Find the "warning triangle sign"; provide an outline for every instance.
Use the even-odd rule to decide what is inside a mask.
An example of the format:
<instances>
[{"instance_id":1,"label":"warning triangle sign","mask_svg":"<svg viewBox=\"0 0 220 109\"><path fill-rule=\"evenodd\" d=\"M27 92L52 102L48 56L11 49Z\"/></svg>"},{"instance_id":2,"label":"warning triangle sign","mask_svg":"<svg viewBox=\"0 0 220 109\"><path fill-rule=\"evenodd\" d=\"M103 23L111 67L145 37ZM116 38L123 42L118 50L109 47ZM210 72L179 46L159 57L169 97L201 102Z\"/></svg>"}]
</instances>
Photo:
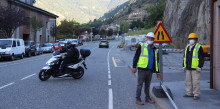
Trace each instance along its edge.
<instances>
[{"instance_id":1,"label":"warning triangle sign","mask_svg":"<svg viewBox=\"0 0 220 109\"><path fill-rule=\"evenodd\" d=\"M159 24L155 32L154 33L155 36L154 43L172 43L172 41L169 35L164 27L162 23L159 23Z\"/></svg>"}]
</instances>

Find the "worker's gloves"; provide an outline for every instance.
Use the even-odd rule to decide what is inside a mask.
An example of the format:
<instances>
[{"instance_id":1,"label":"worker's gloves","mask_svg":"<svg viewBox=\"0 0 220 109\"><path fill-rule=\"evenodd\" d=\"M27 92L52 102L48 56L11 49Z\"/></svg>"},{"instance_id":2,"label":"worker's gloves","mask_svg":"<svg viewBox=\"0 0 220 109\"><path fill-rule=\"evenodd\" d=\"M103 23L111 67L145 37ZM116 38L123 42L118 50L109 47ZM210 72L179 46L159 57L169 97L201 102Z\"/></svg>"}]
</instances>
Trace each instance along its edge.
<instances>
[{"instance_id":1,"label":"worker's gloves","mask_svg":"<svg viewBox=\"0 0 220 109\"><path fill-rule=\"evenodd\" d=\"M183 69L181 70L186 71L186 68L184 67L181 68Z\"/></svg>"},{"instance_id":2,"label":"worker's gloves","mask_svg":"<svg viewBox=\"0 0 220 109\"><path fill-rule=\"evenodd\" d=\"M202 69L198 67L198 68L196 69L199 73Z\"/></svg>"}]
</instances>

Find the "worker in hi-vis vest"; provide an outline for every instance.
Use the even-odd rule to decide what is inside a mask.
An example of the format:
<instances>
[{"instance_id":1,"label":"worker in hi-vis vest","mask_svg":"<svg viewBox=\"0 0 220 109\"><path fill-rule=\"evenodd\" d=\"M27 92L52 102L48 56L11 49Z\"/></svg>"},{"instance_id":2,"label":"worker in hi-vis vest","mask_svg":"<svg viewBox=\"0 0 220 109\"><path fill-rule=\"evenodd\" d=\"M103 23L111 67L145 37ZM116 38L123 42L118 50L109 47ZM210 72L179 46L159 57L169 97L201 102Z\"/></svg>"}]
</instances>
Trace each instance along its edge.
<instances>
[{"instance_id":1,"label":"worker in hi-vis vest","mask_svg":"<svg viewBox=\"0 0 220 109\"><path fill-rule=\"evenodd\" d=\"M190 33L188 37L189 43L186 47L185 50L183 64L183 70L186 71L186 77L185 82L186 94L182 97L193 97L194 100L196 100L200 99L200 73L204 63L203 49L201 45L197 43L198 39L198 36L194 33Z\"/></svg>"},{"instance_id":2,"label":"worker in hi-vis vest","mask_svg":"<svg viewBox=\"0 0 220 109\"><path fill-rule=\"evenodd\" d=\"M151 32L146 35L146 39L145 43L141 43L138 46L136 53L133 60L133 67L132 72L135 73L136 73L137 69L136 67L138 67L138 80L136 92L136 103L140 105L144 105L144 104L141 99L141 93L142 87L144 82L145 83L145 87L144 91L146 96L145 98L145 102L150 103L154 103L151 99L149 95L150 85L152 77L153 72L155 72L157 73L157 77L159 80L160 76L159 69L158 70L157 54L155 50L156 48L153 44L155 36L153 32Z\"/></svg>"}]
</instances>

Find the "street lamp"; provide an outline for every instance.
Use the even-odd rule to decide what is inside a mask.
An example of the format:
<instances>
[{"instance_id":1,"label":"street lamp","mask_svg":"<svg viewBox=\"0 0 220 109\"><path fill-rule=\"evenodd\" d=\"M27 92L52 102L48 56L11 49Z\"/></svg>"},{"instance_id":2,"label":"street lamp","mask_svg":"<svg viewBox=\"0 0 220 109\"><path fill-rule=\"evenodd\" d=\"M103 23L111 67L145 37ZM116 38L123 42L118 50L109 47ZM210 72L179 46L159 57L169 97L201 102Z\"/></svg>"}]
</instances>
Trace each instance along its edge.
<instances>
[{"instance_id":1,"label":"street lamp","mask_svg":"<svg viewBox=\"0 0 220 109\"><path fill-rule=\"evenodd\" d=\"M91 27L91 31L90 33L91 39L91 43L92 41L92 34L93 36L92 28L96 28L95 27Z\"/></svg>"}]
</instances>

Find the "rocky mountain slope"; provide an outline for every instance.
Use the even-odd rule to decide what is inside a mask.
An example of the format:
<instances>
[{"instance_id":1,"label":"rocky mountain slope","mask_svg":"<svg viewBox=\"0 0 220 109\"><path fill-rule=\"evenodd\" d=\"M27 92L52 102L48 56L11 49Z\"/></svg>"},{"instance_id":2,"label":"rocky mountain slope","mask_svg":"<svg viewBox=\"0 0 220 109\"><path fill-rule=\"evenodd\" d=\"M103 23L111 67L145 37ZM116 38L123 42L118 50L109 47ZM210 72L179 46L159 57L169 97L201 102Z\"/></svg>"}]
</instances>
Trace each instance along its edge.
<instances>
[{"instance_id":1,"label":"rocky mountain slope","mask_svg":"<svg viewBox=\"0 0 220 109\"><path fill-rule=\"evenodd\" d=\"M36 0L35 6L41 8L58 15L59 16L58 21L65 19L69 19L71 20L73 19L81 23L85 23L91 20L96 19L97 19L102 16L108 11L125 2L129 0Z\"/></svg>"},{"instance_id":2,"label":"rocky mountain slope","mask_svg":"<svg viewBox=\"0 0 220 109\"><path fill-rule=\"evenodd\" d=\"M187 38L189 34L193 32L199 35L199 43L202 44L209 44L210 38L209 39L210 33L210 0L167 0L167 3L166 8L164 14L164 19L163 17L164 22L163 23L169 34L172 38L174 46L177 48L184 48L188 42Z\"/></svg>"}]
</instances>

